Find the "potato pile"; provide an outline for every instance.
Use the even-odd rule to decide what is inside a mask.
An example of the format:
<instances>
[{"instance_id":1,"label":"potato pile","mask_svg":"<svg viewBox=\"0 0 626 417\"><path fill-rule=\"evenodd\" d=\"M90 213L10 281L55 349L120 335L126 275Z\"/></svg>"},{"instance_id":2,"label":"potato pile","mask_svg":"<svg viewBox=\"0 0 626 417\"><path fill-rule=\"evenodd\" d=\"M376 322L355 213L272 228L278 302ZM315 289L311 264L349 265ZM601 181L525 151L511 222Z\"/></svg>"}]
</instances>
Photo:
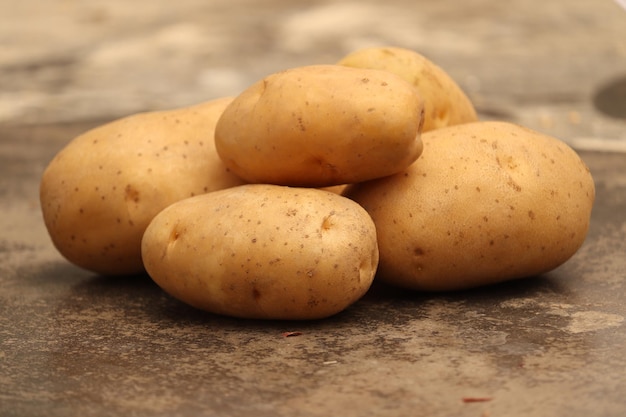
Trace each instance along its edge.
<instances>
[{"instance_id":1,"label":"potato pile","mask_svg":"<svg viewBox=\"0 0 626 417\"><path fill-rule=\"evenodd\" d=\"M263 78L235 97L222 98L181 109L136 114L96 128L77 137L56 155L42 175L40 196L43 219L55 247L70 262L104 276L147 273L166 292L185 303L210 312L243 318L303 320L325 318L344 310L366 294L374 279L407 289L427 291L456 290L541 274L557 267L572 257L585 240L595 195L593 178L581 158L562 141L511 123L478 120L475 109L460 87L440 68L415 51L388 47L357 50L334 64L290 68Z\"/></svg>"}]
</instances>

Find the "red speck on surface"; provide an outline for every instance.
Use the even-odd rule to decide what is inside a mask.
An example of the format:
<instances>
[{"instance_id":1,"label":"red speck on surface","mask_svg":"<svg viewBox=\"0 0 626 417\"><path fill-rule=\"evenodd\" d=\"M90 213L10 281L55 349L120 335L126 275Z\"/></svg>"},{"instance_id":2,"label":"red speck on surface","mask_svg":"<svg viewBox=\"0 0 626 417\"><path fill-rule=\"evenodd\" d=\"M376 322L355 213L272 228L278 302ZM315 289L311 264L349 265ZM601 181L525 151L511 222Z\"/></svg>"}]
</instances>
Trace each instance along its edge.
<instances>
[{"instance_id":1,"label":"red speck on surface","mask_svg":"<svg viewBox=\"0 0 626 417\"><path fill-rule=\"evenodd\" d=\"M463 397L462 400L465 403L486 402L490 401L493 399L490 397Z\"/></svg>"}]
</instances>

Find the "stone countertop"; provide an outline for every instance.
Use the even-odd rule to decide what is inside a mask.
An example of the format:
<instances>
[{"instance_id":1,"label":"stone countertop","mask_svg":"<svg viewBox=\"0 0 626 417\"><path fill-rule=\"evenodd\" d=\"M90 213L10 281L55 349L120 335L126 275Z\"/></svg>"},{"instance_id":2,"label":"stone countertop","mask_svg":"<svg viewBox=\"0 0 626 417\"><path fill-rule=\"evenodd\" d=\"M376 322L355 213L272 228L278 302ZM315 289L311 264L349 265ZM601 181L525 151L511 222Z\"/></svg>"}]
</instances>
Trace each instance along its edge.
<instances>
[{"instance_id":1,"label":"stone countertop","mask_svg":"<svg viewBox=\"0 0 626 417\"><path fill-rule=\"evenodd\" d=\"M626 152L626 118L624 83L626 76L626 13L610 0L509 1L480 0L464 6L450 0L436 2L392 0L384 2L197 0L137 0L130 9L120 0L90 2L26 0L0 3L0 246L0 415L13 417L82 415L87 416L375 416L623 416L626 412L626 301ZM239 321L197 311L165 295L148 277L102 278L70 265L52 247L39 212L38 186L41 173L54 154L73 137L102 122L138 111L182 106L240 91L262 75L291 66L334 61L353 49L373 44L391 44L420 50L451 73L474 100L483 118L512 120L562 138L578 150L596 179L597 195L588 239L578 253L560 268L544 276L456 293L432 294L404 292L376 284L364 298L343 313L326 320L309 322Z\"/></svg>"},{"instance_id":2,"label":"stone countertop","mask_svg":"<svg viewBox=\"0 0 626 417\"><path fill-rule=\"evenodd\" d=\"M298 65L333 63L357 48L375 45L393 45L417 50L444 68L467 91L482 117L514 121L570 141L580 141L587 147L617 144L613 139L626 139L626 13L614 0L513 0L505 2L478 0L462 4L454 0L425 1L401 0L376 1L284 0L176 0L135 0L131 8L126 0L80 2L75 0L25 0L0 2L0 125L35 124L110 119L145 110L176 108L228 95L233 95L267 74Z\"/></svg>"},{"instance_id":3,"label":"stone countertop","mask_svg":"<svg viewBox=\"0 0 626 417\"><path fill-rule=\"evenodd\" d=\"M70 265L53 249L41 220L37 192L41 170L65 140L90 126L82 124L10 127L3 130L12 143L0 146L0 228L3 232L0 241L0 415L15 417L32 416L256 416L409 416L623 416L626 412L626 355L626 279L626 217L626 153L580 152L591 169L597 183L597 198L588 239L579 252L559 269L546 275L463 292L438 294L404 292L377 284L355 305L330 319L308 322L252 321L220 317L192 309L166 295L147 277L103 278Z\"/></svg>"}]
</instances>

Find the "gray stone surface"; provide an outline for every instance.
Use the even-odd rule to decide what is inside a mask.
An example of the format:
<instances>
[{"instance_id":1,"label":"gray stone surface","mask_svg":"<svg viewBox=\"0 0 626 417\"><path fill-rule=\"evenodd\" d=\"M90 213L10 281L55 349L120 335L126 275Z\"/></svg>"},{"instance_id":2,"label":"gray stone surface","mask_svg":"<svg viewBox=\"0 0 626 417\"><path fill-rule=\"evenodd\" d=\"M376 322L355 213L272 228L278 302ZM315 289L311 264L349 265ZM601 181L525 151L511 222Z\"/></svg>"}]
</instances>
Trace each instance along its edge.
<instances>
[{"instance_id":1,"label":"gray stone surface","mask_svg":"<svg viewBox=\"0 0 626 417\"><path fill-rule=\"evenodd\" d=\"M394 0L387 1L243 0L176 0L136 0L131 4L124 0L80 2L75 0L25 1L0 1L0 124L43 123L114 118L138 111L179 107L226 95L235 95L256 80L272 72L298 65L335 62L351 50L370 45L396 45L420 51L447 70L470 95L484 118L509 119L568 140L626 139L626 109L617 110L617 101L625 101L626 53L626 12L613 0L516 0L505 2L478 0L473 2ZM593 103L598 94L606 88L612 93L602 96L610 116ZM615 85L622 81L621 94Z\"/></svg>"},{"instance_id":2,"label":"gray stone surface","mask_svg":"<svg viewBox=\"0 0 626 417\"><path fill-rule=\"evenodd\" d=\"M626 260L626 178L622 169L626 161L625 153L582 152L597 182L597 197L589 237L579 252L563 266L547 275L459 293L431 294L404 292L376 284L357 304L331 319L309 322L274 322L237 320L199 312L167 296L147 277L102 278L68 264L52 247L40 218L37 191L41 169L67 137L87 128L86 124L73 125L9 127L4 132L14 145L0 147L0 383L0 415L9 417L38 416L267 416L482 416L623 416L626 412L626 357L623 350L626 343ZM285 337L284 332L301 332L298 336Z\"/></svg>"},{"instance_id":3,"label":"gray stone surface","mask_svg":"<svg viewBox=\"0 0 626 417\"><path fill-rule=\"evenodd\" d=\"M626 415L626 274L626 205L624 80L626 76L626 12L611 0L415 1L339 1L145 0L129 1L26 0L0 2L0 381L0 416L307 416L616 416ZM435 294L407 293L377 285L356 305L331 319L311 322L261 322L230 319L199 312L168 297L146 277L110 279L96 276L70 265L53 249L40 216L38 197L39 178L48 161L70 138L104 121L138 111L182 106L237 92L265 74L291 66L334 61L355 48L375 44L391 44L420 50L450 72L474 100L483 118L513 120L564 139L579 149L596 179L597 197L588 241L568 263L544 276L458 293ZM290 330L301 335L285 337Z\"/></svg>"}]
</instances>

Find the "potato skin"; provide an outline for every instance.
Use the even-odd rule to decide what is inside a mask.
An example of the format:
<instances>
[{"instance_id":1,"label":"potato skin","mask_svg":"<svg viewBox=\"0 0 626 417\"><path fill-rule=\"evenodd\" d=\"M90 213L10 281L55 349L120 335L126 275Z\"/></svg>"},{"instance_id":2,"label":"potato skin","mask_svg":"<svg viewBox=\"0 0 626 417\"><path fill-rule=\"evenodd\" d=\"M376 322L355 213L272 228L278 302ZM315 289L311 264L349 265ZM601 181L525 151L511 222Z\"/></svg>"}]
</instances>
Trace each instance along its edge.
<instances>
[{"instance_id":1,"label":"potato skin","mask_svg":"<svg viewBox=\"0 0 626 417\"><path fill-rule=\"evenodd\" d=\"M141 256L141 236L152 217L169 204L193 195L242 184L243 181L228 171L215 152L213 134L218 117L233 98L222 98L181 109L137 114L117 120L91 130L75 138L62 149L48 165L42 176L40 186L40 201L44 221L52 241L61 254L71 262L85 269L104 275L128 275L144 272Z\"/></svg>"},{"instance_id":2,"label":"potato skin","mask_svg":"<svg viewBox=\"0 0 626 417\"><path fill-rule=\"evenodd\" d=\"M293 186L324 187L362 181L396 173L418 158L422 150L420 137L422 122L423 102L416 89L398 76L385 71L351 68L335 65L314 65L291 69L270 75L241 93L226 110L218 122L215 135L217 151L229 168L238 175L250 182Z\"/></svg>"},{"instance_id":3,"label":"potato skin","mask_svg":"<svg viewBox=\"0 0 626 417\"><path fill-rule=\"evenodd\" d=\"M473 104L465 93L446 71L417 52L407 49L395 47L369 47L352 52L340 60L337 64L357 68L369 68L385 70L396 74L417 87L424 101L425 114L423 132L453 125L477 121L478 118Z\"/></svg>"},{"instance_id":4,"label":"potato skin","mask_svg":"<svg viewBox=\"0 0 626 417\"><path fill-rule=\"evenodd\" d=\"M401 287L420 290L456 290L544 273L555 268L574 255L586 238L595 194L594 183L588 168L576 153L563 142L537 132L505 122L477 122L434 130L423 135L425 150L420 160L401 173L386 178L348 187L343 194L363 205L375 221L379 239L380 263L377 278Z\"/></svg>"},{"instance_id":5,"label":"potato skin","mask_svg":"<svg viewBox=\"0 0 626 417\"><path fill-rule=\"evenodd\" d=\"M214 313L244 318L298 320L323 318L340 312L363 296L372 283L378 262L376 231L372 220L364 209L352 201L334 193L316 189L303 189L261 184L249 184L194 197L172 204L156 216L146 230L142 244L143 257L147 271L156 283L172 296L194 307Z\"/></svg>"}]
</instances>

